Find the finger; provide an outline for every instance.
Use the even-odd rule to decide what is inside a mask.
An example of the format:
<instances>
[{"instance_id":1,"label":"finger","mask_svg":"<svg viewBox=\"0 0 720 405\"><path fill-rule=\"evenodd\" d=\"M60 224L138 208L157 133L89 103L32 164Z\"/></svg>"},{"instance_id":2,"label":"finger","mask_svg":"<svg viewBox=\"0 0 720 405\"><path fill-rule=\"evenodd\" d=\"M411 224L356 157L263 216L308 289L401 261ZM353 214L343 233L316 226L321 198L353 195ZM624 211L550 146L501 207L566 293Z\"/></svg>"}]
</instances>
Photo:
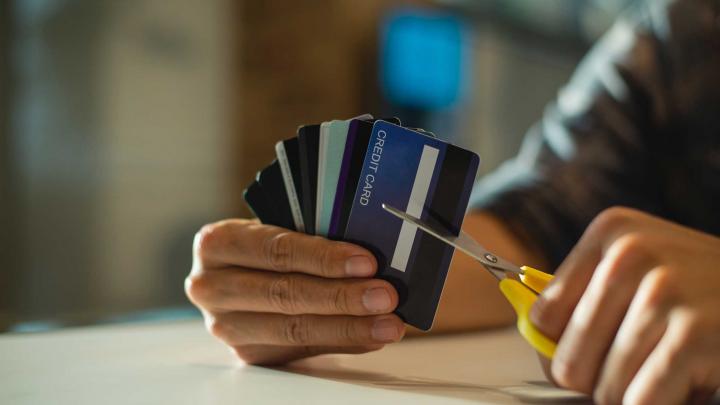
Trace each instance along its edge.
<instances>
[{"instance_id":1,"label":"finger","mask_svg":"<svg viewBox=\"0 0 720 405\"><path fill-rule=\"evenodd\" d=\"M232 348L233 352L242 360L247 364L251 364L269 366L281 365L296 360L323 354L362 354L381 349L385 345L381 344L373 345L345 346L286 346L256 345L236 346Z\"/></svg>"},{"instance_id":2,"label":"finger","mask_svg":"<svg viewBox=\"0 0 720 405\"><path fill-rule=\"evenodd\" d=\"M556 382L565 387L588 394L592 393L606 354L623 319L641 280L652 260L636 242L625 242L621 239L609 249L595 271L586 289L576 307L558 343L552 363L552 374Z\"/></svg>"},{"instance_id":3,"label":"finger","mask_svg":"<svg viewBox=\"0 0 720 405\"><path fill-rule=\"evenodd\" d=\"M608 246L621 234L633 211L619 208L614 208L605 211L592 222L578 242L556 272L553 280L545 290L539 296L530 313L530 319L545 335L554 340L559 340L576 306L583 294L602 256L604 249Z\"/></svg>"},{"instance_id":4,"label":"finger","mask_svg":"<svg viewBox=\"0 0 720 405\"><path fill-rule=\"evenodd\" d=\"M678 346L679 338L679 331L670 323L666 332L636 374L629 385L623 397L623 403L656 405L684 403L689 398L692 381L687 358L681 355L682 351Z\"/></svg>"},{"instance_id":5,"label":"finger","mask_svg":"<svg viewBox=\"0 0 720 405\"><path fill-rule=\"evenodd\" d=\"M558 382L553 378L551 368L552 360L546 357L542 353L536 352L537 357L539 361L543 372L548 381L554 385L559 386Z\"/></svg>"},{"instance_id":6,"label":"finger","mask_svg":"<svg viewBox=\"0 0 720 405\"><path fill-rule=\"evenodd\" d=\"M331 241L320 237L308 235L273 226L259 224L253 221L238 219L223 221L203 227L196 236L194 244L194 259L206 268L215 268L230 265L284 272L300 272L325 277L368 277L375 273L377 266L374 256L367 249L345 242Z\"/></svg>"},{"instance_id":7,"label":"finger","mask_svg":"<svg viewBox=\"0 0 720 405\"><path fill-rule=\"evenodd\" d=\"M220 269L192 277L188 290L188 295L198 306L218 312L240 311L291 314L348 315L366 315L388 313L392 312L398 304L398 294L391 284L384 280L376 279L329 279L294 273L281 274L247 269Z\"/></svg>"},{"instance_id":8,"label":"finger","mask_svg":"<svg viewBox=\"0 0 720 405\"><path fill-rule=\"evenodd\" d=\"M530 313L531 322L548 337L558 342L568 322L576 305L590 280L594 270L600 259L599 244L585 236L583 236L558 269L553 280L544 291L540 294Z\"/></svg>"},{"instance_id":9,"label":"finger","mask_svg":"<svg viewBox=\"0 0 720 405\"><path fill-rule=\"evenodd\" d=\"M657 304L662 299L657 292L663 290L658 288L659 284L666 282L659 272L651 272L643 279L622 323L607 356L594 393L595 400L599 403L621 403L628 386L642 365L661 339L667 328L666 311Z\"/></svg>"},{"instance_id":10,"label":"finger","mask_svg":"<svg viewBox=\"0 0 720 405\"><path fill-rule=\"evenodd\" d=\"M297 315L292 316L276 314L237 312L234 313L218 314L206 320L208 328L212 334L232 346L258 344L296 346L351 346L397 342L403 337L405 328L401 320L395 315L386 315L363 317L345 316Z\"/></svg>"}]
</instances>

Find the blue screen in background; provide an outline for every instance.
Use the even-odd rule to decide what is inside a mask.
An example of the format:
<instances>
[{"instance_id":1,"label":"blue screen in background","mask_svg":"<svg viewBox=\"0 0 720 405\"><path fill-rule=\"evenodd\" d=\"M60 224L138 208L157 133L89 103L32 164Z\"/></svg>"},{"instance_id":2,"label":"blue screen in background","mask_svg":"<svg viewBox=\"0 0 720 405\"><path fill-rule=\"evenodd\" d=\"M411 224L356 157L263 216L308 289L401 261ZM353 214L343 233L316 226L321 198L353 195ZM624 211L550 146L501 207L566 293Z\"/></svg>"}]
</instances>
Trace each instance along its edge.
<instances>
[{"instance_id":1,"label":"blue screen in background","mask_svg":"<svg viewBox=\"0 0 720 405\"><path fill-rule=\"evenodd\" d=\"M386 98L395 105L426 110L436 110L450 107L459 100L465 87L468 58L463 43L465 39L465 29L461 20L454 15L422 9L404 8L390 13L385 19L381 28L381 56L380 61L381 85Z\"/></svg>"}]
</instances>

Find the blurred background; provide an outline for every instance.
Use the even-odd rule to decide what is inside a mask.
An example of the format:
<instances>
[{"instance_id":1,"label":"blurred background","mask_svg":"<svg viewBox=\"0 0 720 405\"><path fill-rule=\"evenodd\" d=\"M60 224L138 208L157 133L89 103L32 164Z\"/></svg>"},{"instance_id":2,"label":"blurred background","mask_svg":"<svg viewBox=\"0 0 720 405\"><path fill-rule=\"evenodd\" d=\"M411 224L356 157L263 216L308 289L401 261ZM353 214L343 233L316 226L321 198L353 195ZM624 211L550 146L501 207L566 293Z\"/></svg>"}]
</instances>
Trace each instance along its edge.
<instances>
[{"instance_id":1,"label":"blurred background","mask_svg":"<svg viewBox=\"0 0 720 405\"><path fill-rule=\"evenodd\" d=\"M196 316L183 294L183 279L190 270L192 237L200 225L226 217L249 215L240 196L257 170L273 159L275 141L293 136L298 125L364 114L401 117L404 124L425 128L450 141L480 153L484 174L515 153L525 131L537 120L593 41L605 31L629 0L439 0L433 1L363 0L254 1L134 0L0 0L0 331L28 332L76 325Z\"/></svg>"}]
</instances>

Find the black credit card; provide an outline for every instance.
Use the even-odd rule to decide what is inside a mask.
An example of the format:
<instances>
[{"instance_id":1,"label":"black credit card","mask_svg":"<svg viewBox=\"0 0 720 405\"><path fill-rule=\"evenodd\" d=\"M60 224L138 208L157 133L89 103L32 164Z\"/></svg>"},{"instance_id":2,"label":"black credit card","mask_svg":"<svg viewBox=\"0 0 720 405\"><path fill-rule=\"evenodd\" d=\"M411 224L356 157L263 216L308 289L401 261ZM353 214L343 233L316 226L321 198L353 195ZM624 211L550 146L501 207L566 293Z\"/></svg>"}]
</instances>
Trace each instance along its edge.
<instances>
[{"instance_id":1,"label":"black credit card","mask_svg":"<svg viewBox=\"0 0 720 405\"><path fill-rule=\"evenodd\" d=\"M283 178L280 166L276 159L270 165L258 173L257 181L260 185L268 201L274 208L276 215L272 222L262 222L290 229L295 230L294 222L292 216L290 205L284 185Z\"/></svg>"},{"instance_id":2,"label":"black credit card","mask_svg":"<svg viewBox=\"0 0 720 405\"><path fill-rule=\"evenodd\" d=\"M263 223L269 224L276 222L277 215L273 204L269 200L263 191L261 186L257 181L253 181L243 192L243 197L249 207L255 216Z\"/></svg>"}]
</instances>

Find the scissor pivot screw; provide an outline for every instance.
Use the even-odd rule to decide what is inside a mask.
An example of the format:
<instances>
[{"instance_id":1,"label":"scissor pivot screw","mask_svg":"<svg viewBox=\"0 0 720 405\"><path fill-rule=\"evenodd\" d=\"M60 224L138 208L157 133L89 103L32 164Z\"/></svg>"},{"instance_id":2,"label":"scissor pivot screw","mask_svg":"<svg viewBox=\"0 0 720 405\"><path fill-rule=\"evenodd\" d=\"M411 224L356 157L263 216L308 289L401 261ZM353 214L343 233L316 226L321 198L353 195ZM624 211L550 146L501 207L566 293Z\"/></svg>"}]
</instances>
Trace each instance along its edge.
<instances>
[{"instance_id":1,"label":"scissor pivot screw","mask_svg":"<svg viewBox=\"0 0 720 405\"><path fill-rule=\"evenodd\" d=\"M484 254L485 259L492 263L497 263L498 259L493 255L489 253L485 253L487 254Z\"/></svg>"}]
</instances>

